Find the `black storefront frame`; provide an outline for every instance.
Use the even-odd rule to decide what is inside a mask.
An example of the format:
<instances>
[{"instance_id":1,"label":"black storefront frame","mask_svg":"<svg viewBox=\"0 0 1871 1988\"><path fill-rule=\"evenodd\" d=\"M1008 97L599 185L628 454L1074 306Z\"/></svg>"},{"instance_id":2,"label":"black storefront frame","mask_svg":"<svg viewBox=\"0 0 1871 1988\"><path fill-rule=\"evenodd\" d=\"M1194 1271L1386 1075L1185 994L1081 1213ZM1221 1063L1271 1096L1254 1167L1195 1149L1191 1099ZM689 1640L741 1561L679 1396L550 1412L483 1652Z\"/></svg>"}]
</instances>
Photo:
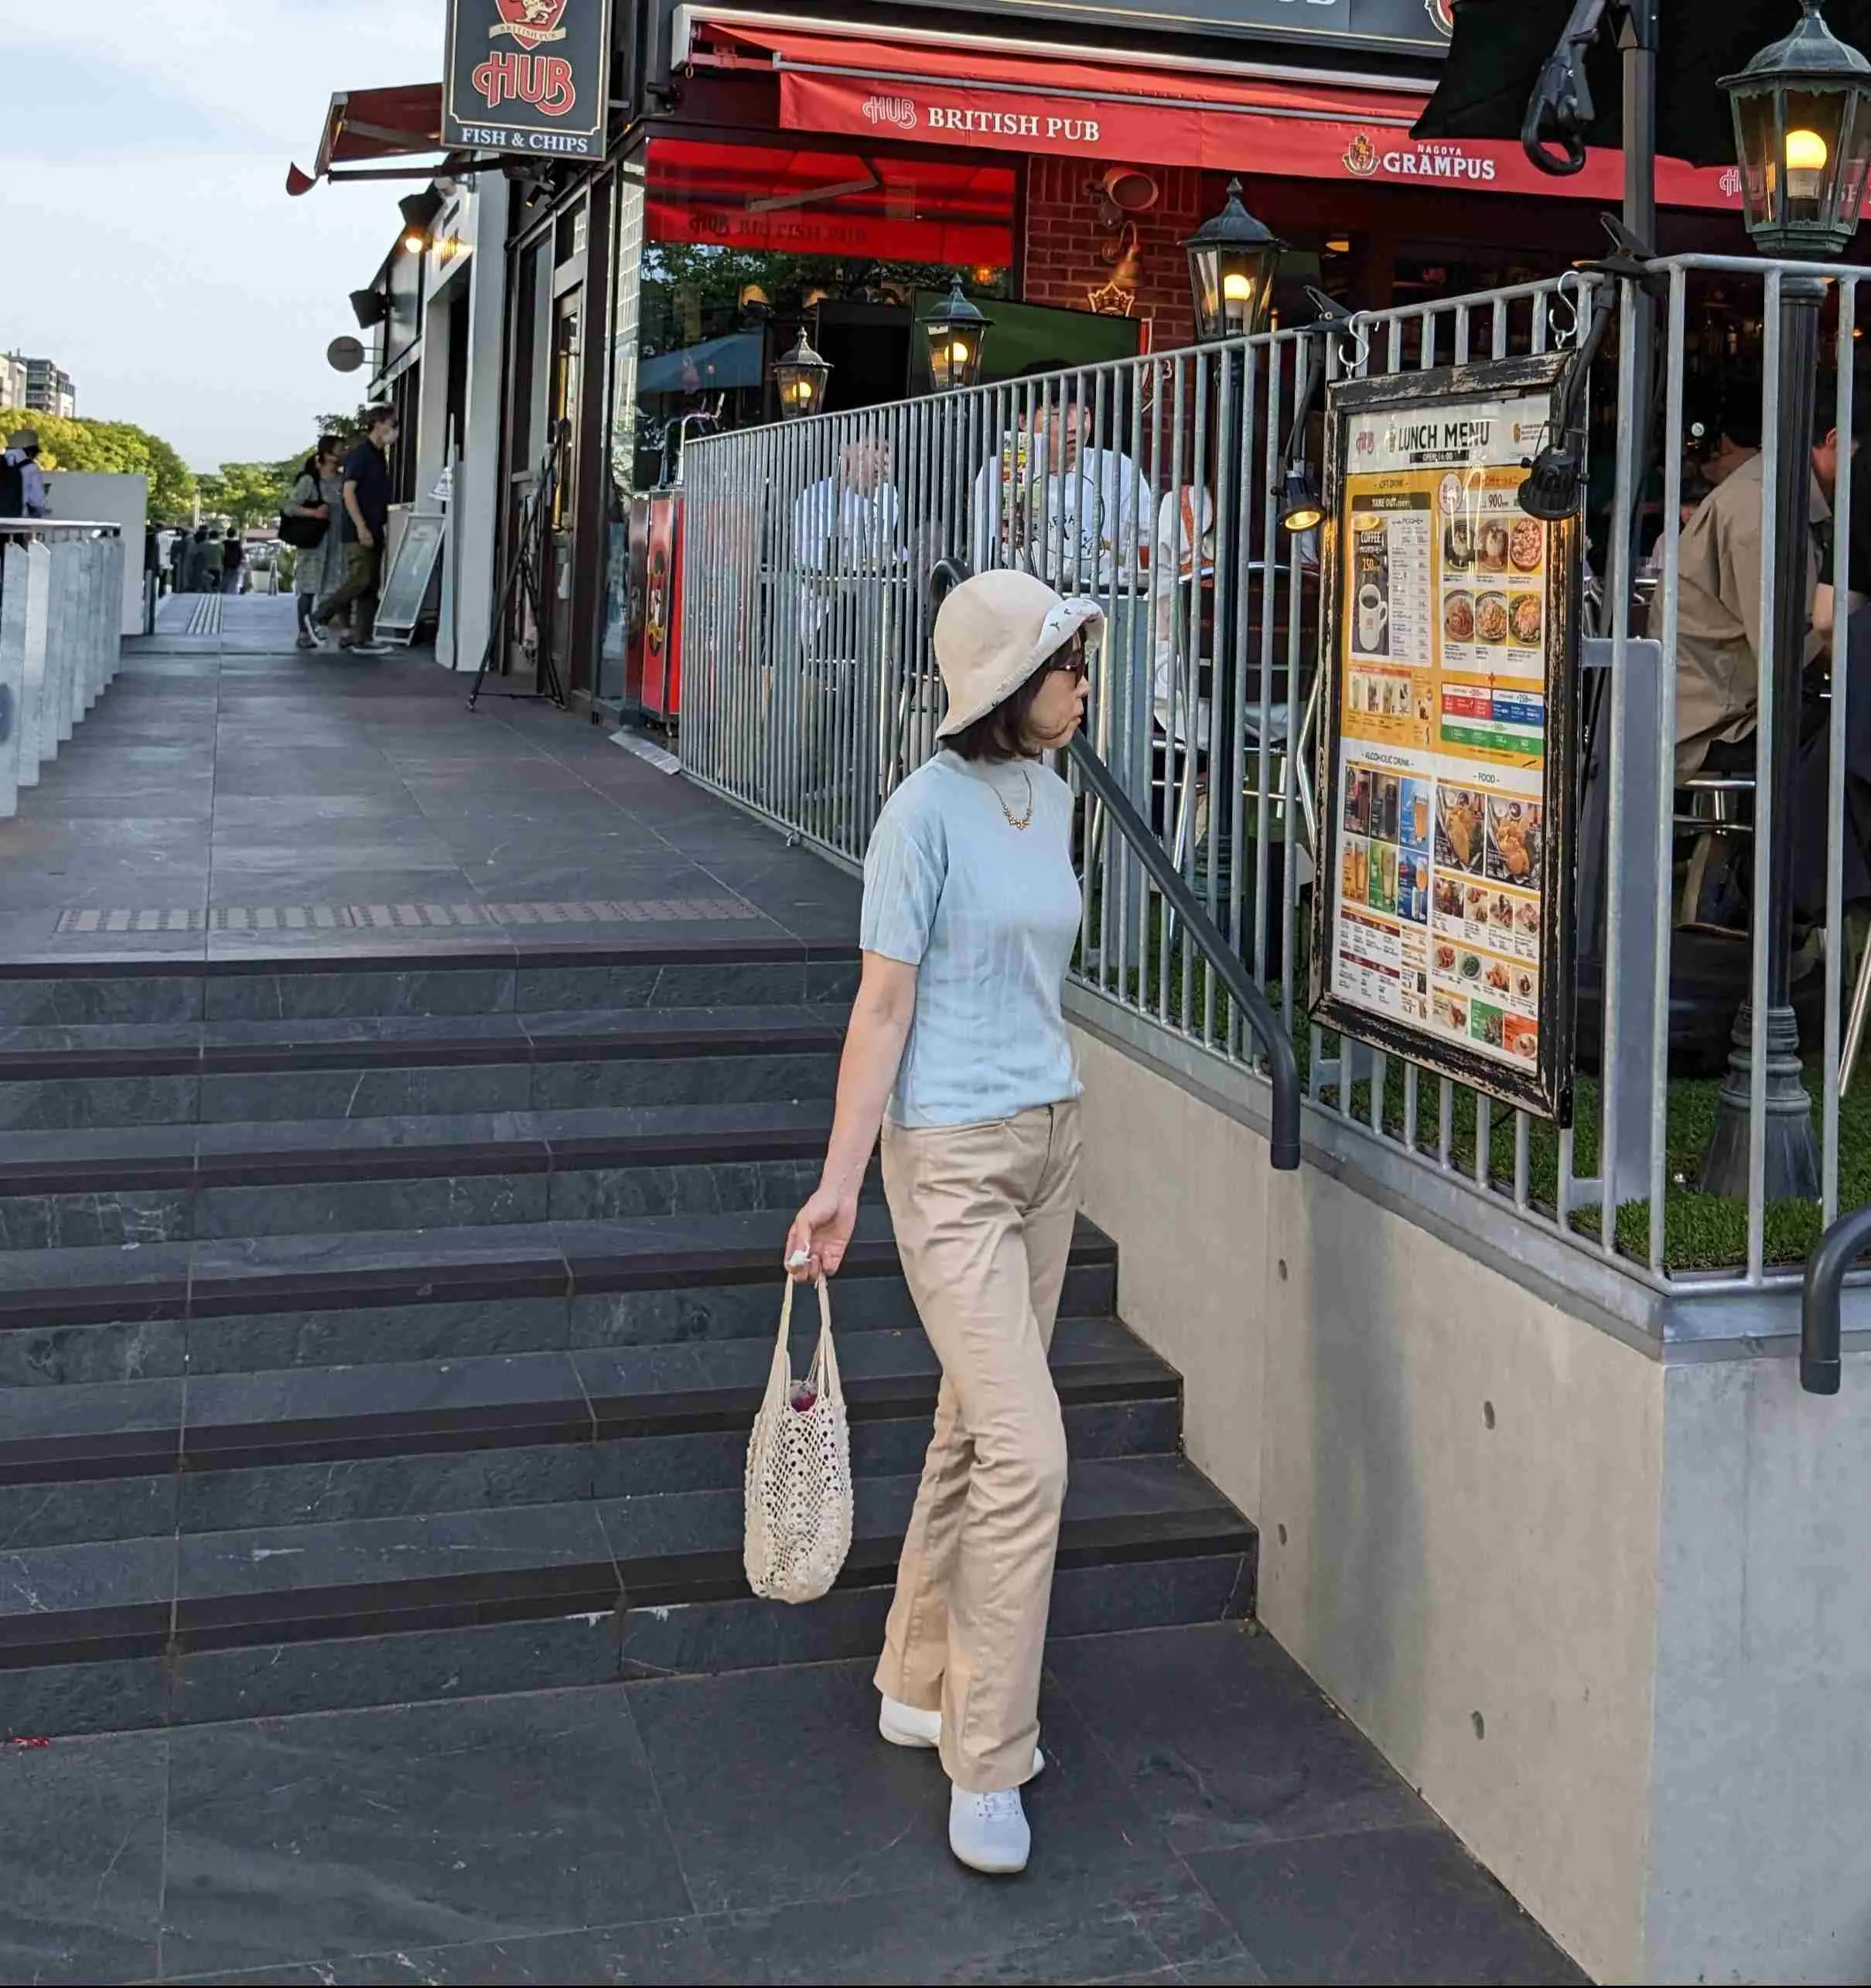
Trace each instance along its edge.
<instances>
[{"instance_id":1,"label":"black storefront frame","mask_svg":"<svg viewBox=\"0 0 1871 1988\"><path fill-rule=\"evenodd\" d=\"M580 289L579 374L572 423L572 448L578 472L572 487L572 509L562 528L570 541L571 581L568 600L558 597L556 565L548 565L549 630L569 708L593 715L601 629L607 463L599 463L608 388L594 389L591 358L594 342L604 349L608 374L610 190L617 164L613 157L554 188L545 205L527 202L510 229L506 247L497 536L497 569L504 579L517 552L520 493L537 471L545 448L546 427L533 421L533 409L543 401L550 422L553 360L551 336L558 299L574 288ZM497 671L512 675L518 653L514 613L495 633ZM555 255L560 227L582 213L585 224L584 244L562 263ZM546 339L527 336L521 313L538 309L541 276L545 285ZM524 431L520 391L523 369L526 398Z\"/></svg>"}]
</instances>

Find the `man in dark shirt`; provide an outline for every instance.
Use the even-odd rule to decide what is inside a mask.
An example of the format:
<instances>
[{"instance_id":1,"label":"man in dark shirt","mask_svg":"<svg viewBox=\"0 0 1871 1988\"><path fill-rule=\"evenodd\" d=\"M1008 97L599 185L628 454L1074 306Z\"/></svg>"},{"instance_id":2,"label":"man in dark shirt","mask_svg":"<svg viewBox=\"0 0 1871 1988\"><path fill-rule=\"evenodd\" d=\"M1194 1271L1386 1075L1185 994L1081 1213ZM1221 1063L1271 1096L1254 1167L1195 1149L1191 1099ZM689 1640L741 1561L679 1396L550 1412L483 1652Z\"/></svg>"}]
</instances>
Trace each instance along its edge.
<instances>
[{"instance_id":1,"label":"man in dark shirt","mask_svg":"<svg viewBox=\"0 0 1871 1988\"><path fill-rule=\"evenodd\" d=\"M391 495L386 453L398 438L395 412L387 405L367 410L364 437L345 456L342 470L342 504L336 524L341 562L335 562L337 585L319 603L312 620L319 631L336 624L338 647L368 654L382 652L373 637L383 549Z\"/></svg>"}]
</instances>

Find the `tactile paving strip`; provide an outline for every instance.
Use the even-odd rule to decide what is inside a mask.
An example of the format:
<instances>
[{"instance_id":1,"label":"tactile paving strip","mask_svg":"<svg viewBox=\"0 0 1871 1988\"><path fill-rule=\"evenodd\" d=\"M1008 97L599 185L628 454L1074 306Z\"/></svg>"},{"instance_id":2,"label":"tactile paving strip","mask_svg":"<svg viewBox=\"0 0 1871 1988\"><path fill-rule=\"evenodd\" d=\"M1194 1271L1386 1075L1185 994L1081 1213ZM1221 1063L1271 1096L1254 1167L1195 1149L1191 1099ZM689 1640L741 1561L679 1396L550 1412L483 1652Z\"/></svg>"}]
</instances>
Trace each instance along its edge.
<instances>
[{"instance_id":1,"label":"tactile paving strip","mask_svg":"<svg viewBox=\"0 0 1871 1988\"><path fill-rule=\"evenodd\" d=\"M751 919L761 916L756 908L736 897L630 900L588 900L514 903L392 903L148 908L76 908L60 913L54 928L56 936L78 936L142 932L421 930L708 921Z\"/></svg>"}]
</instances>

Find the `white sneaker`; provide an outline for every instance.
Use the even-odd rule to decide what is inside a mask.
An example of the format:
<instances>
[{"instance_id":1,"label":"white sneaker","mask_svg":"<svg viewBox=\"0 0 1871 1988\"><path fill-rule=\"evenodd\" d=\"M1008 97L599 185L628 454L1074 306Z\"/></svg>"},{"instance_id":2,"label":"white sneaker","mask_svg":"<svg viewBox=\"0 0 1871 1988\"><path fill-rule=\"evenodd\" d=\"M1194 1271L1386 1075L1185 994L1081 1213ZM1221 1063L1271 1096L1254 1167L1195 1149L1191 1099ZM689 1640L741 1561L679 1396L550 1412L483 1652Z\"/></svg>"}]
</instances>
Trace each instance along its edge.
<instances>
[{"instance_id":1,"label":"white sneaker","mask_svg":"<svg viewBox=\"0 0 1871 1988\"><path fill-rule=\"evenodd\" d=\"M883 1694L879 1721L879 1734L889 1744L907 1748L939 1748L941 1736L941 1713L921 1710ZM1036 1776L1046 1766L1045 1757L1040 1747L1035 1747L1032 1772Z\"/></svg>"},{"instance_id":2,"label":"white sneaker","mask_svg":"<svg viewBox=\"0 0 1871 1988\"><path fill-rule=\"evenodd\" d=\"M1018 1788L979 1795L952 1785L949 1833L951 1850L959 1860L975 1870L990 1874L1012 1874L1025 1870L1030 1853L1030 1832Z\"/></svg>"}]
</instances>

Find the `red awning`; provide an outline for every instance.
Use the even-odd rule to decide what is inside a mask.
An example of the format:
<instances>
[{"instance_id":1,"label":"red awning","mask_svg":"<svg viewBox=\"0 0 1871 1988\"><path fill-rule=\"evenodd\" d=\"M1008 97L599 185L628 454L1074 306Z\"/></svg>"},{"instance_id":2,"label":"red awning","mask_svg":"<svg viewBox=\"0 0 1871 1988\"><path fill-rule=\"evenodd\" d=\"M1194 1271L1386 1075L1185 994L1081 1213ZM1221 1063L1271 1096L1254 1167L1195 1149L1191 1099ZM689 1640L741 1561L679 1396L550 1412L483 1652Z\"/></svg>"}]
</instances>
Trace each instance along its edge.
<instances>
[{"instance_id":1,"label":"red awning","mask_svg":"<svg viewBox=\"0 0 1871 1988\"><path fill-rule=\"evenodd\" d=\"M289 167L286 190L295 196L308 191L333 167L442 149L442 85L439 83L336 93L332 97L312 173L307 175L295 165Z\"/></svg>"},{"instance_id":2,"label":"red awning","mask_svg":"<svg viewBox=\"0 0 1871 1988\"><path fill-rule=\"evenodd\" d=\"M749 249L1005 268L1011 261L1014 176L1011 166L903 156L867 158L861 148L754 146L657 138L649 146L646 217L649 240L668 243L700 243Z\"/></svg>"},{"instance_id":3,"label":"red awning","mask_svg":"<svg viewBox=\"0 0 1871 1988\"><path fill-rule=\"evenodd\" d=\"M780 124L787 128L992 149L1270 175L1584 198L1616 204L1623 190L1621 155L1596 150L1579 175L1556 179L1539 172L1514 142L1414 140L1408 130L1428 100L1426 93L1084 62L920 40L904 43L710 23L691 59L698 65L745 66L749 56L779 71ZM1699 169L1664 159L1658 166L1658 198L1667 205L1740 210L1740 179L1733 168Z\"/></svg>"}]
</instances>

